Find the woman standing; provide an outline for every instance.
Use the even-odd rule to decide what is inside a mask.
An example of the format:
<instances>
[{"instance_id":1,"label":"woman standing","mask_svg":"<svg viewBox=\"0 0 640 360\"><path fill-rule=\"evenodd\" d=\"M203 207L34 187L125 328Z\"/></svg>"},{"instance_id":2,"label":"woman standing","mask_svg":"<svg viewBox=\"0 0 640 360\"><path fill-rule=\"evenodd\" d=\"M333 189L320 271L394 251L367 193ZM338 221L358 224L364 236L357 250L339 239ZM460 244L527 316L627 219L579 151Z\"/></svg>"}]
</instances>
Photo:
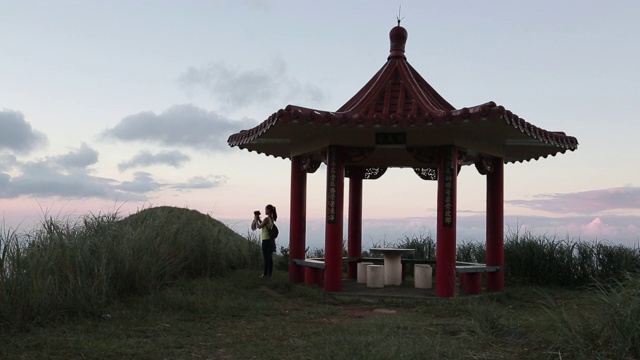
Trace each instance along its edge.
<instances>
[{"instance_id":1,"label":"woman standing","mask_svg":"<svg viewBox=\"0 0 640 360\"><path fill-rule=\"evenodd\" d=\"M275 249L275 239L272 239L270 235L270 230L273 226L277 218L277 212L275 206L270 204L265 206L265 213L266 217L262 220L260 218L260 213L256 211L254 214L254 222L256 227L262 230L261 236L262 240L262 250L264 261L264 268L263 275L260 277L267 279L272 276L273 268L273 253Z\"/></svg>"}]
</instances>

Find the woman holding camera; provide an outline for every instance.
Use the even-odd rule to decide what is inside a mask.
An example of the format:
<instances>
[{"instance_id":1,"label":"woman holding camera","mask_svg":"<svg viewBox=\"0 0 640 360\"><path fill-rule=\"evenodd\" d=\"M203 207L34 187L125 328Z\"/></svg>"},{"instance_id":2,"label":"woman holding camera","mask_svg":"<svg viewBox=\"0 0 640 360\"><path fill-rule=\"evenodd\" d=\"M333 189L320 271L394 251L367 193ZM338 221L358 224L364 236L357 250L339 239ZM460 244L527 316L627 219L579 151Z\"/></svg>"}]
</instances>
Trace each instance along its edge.
<instances>
[{"instance_id":1,"label":"woman holding camera","mask_svg":"<svg viewBox=\"0 0 640 360\"><path fill-rule=\"evenodd\" d=\"M252 228L257 228L262 230L261 236L262 242L262 250L264 261L264 268L263 275L260 277L267 279L272 276L273 268L273 253L275 250L275 239L271 238L269 231L273 226L277 218L277 212L275 206L270 204L265 207L266 216L262 221L260 218L260 211L254 211L254 219L252 224Z\"/></svg>"}]
</instances>

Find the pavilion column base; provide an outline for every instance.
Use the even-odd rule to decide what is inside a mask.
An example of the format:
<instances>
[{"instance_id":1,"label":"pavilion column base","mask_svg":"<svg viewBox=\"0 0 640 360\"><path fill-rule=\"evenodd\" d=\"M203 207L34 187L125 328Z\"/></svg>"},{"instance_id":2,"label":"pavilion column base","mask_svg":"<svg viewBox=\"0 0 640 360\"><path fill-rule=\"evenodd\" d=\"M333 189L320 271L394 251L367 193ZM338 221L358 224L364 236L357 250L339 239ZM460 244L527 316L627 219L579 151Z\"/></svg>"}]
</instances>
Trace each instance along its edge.
<instances>
[{"instance_id":1,"label":"pavilion column base","mask_svg":"<svg viewBox=\"0 0 640 360\"><path fill-rule=\"evenodd\" d=\"M482 292L482 273L460 273L460 279L461 293L464 295L480 295Z\"/></svg>"},{"instance_id":2,"label":"pavilion column base","mask_svg":"<svg viewBox=\"0 0 640 360\"><path fill-rule=\"evenodd\" d=\"M305 285L311 286L315 285L319 286L323 286L324 280L324 269L311 267L305 267Z\"/></svg>"}]
</instances>

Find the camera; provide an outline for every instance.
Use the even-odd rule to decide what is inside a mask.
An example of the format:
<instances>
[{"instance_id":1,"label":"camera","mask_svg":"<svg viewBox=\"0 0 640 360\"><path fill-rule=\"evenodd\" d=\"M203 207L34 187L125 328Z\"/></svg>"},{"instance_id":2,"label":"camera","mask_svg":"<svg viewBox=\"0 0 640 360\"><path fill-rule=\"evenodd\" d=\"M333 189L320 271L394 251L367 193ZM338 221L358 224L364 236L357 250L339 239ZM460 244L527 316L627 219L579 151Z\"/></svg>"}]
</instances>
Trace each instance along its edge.
<instances>
[{"instance_id":1,"label":"camera","mask_svg":"<svg viewBox=\"0 0 640 360\"><path fill-rule=\"evenodd\" d=\"M255 211L254 212L255 217L256 216L260 216L261 214L261 212L257 210Z\"/></svg>"}]
</instances>

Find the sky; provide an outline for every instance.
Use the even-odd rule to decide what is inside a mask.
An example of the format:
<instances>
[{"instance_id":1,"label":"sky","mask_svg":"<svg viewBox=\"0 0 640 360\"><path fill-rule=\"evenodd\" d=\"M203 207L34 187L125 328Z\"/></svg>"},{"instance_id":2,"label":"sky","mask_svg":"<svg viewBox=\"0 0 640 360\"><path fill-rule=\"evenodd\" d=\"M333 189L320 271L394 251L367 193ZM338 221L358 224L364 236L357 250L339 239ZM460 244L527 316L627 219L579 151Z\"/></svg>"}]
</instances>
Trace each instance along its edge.
<instances>
[{"instance_id":1,"label":"sky","mask_svg":"<svg viewBox=\"0 0 640 360\"><path fill-rule=\"evenodd\" d=\"M408 62L454 107L461 108L493 101L539 127L577 137L579 149L545 159L505 165L505 234L526 232L562 239L608 242L631 246L640 245L640 172L637 139L640 129L637 106L640 89L640 72L636 70L640 54L640 2L630 0L448 1L154 1L14 1L0 0L0 213L3 228L27 232L47 217L72 220L88 215L119 213L122 217L153 206L175 206L198 210L222 221L242 235L248 234L253 211L272 203L277 207L282 240L288 238L290 161L228 147L228 135L254 127L288 104L333 111L350 99L385 63L389 52L389 32L399 17L408 33L406 52ZM393 168L378 180L364 181L363 248L435 233L437 184L421 180L409 169ZM486 180L472 167L464 167L459 175L457 242L485 240ZM323 248L326 174L324 166L307 178L307 246Z\"/></svg>"}]
</instances>

